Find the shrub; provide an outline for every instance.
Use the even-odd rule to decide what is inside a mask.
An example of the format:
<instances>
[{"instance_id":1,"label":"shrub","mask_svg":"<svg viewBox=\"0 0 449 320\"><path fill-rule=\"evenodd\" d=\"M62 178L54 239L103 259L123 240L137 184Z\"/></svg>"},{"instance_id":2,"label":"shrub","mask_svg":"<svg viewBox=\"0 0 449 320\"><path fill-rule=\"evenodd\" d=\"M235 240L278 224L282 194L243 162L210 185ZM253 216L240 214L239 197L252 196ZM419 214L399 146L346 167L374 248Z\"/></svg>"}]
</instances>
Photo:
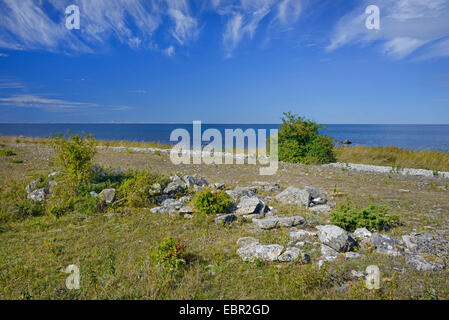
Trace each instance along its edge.
<instances>
[{"instance_id":1,"label":"shrub","mask_svg":"<svg viewBox=\"0 0 449 320\"><path fill-rule=\"evenodd\" d=\"M13 151L8 149L3 149L5 150L0 150L0 155L5 156L14 156L16 155Z\"/></svg>"},{"instance_id":2,"label":"shrub","mask_svg":"<svg viewBox=\"0 0 449 320\"><path fill-rule=\"evenodd\" d=\"M23 219L29 217L33 217L40 216L44 214L44 206L39 202L38 202L26 199L28 200L24 200L18 201L15 205L15 210L14 214L16 218Z\"/></svg>"},{"instance_id":3,"label":"shrub","mask_svg":"<svg viewBox=\"0 0 449 320\"><path fill-rule=\"evenodd\" d=\"M231 197L223 190L215 192L212 192L209 188L199 192L195 195L193 199L193 203L196 209L202 213L208 214L223 213L227 212L233 204Z\"/></svg>"},{"instance_id":4,"label":"shrub","mask_svg":"<svg viewBox=\"0 0 449 320\"><path fill-rule=\"evenodd\" d=\"M388 215L388 210L385 206L371 205L364 209L358 209L352 208L350 204L342 204L331 213L331 223L341 227L352 233L355 229L364 227L372 231L376 230L380 230L397 225L399 222L399 218L395 215Z\"/></svg>"},{"instance_id":5,"label":"shrub","mask_svg":"<svg viewBox=\"0 0 449 320\"><path fill-rule=\"evenodd\" d=\"M176 270L180 267L186 265L186 251L185 253L186 246L182 244L181 239L178 237L177 239L170 237L160 242L157 248L155 259L157 264L161 266L167 270Z\"/></svg>"},{"instance_id":6,"label":"shrub","mask_svg":"<svg viewBox=\"0 0 449 320\"><path fill-rule=\"evenodd\" d=\"M51 145L56 155L57 161L62 168L69 183L86 182L90 180L92 174L90 169L92 165L92 159L96 152L96 144L93 135L72 135L68 137L65 135L60 134L58 135L54 135L51 141Z\"/></svg>"},{"instance_id":7,"label":"shrub","mask_svg":"<svg viewBox=\"0 0 449 320\"><path fill-rule=\"evenodd\" d=\"M162 175L157 174L146 171L139 171L131 174L120 186L118 190L120 194L125 200L127 205L134 207L143 207L156 204L157 198L163 194L163 190L168 184L170 180ZM159 184L160 188L159 190L151 188L155 184Z\"/></svg>"},{"instance_id":8,"label":"shrub","mask_svg":"<svg viewBox=\"0 0 449 320\"><path fill-rule=\"evenodd\" d=\"M283 115L282 124L279 128L278 140L279 148L279 160L286 162L312 164L310 163L320 164L332 162L336 160L334 152L333 139L325 135L320 134L318 131L324 127L314 122L288 112Z\"/></svg>"}]
</instances>

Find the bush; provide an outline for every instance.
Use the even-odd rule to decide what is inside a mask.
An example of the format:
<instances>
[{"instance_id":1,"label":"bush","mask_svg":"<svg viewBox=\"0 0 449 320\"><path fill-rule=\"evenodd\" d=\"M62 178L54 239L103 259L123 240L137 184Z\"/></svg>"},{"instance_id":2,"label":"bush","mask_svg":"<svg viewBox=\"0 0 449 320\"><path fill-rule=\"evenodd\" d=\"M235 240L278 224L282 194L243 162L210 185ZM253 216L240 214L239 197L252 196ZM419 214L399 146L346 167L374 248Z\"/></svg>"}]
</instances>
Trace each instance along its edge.
<instances>
[{"instance_id":1,"label":"bush","mask_svg":"<svg viewBox=\"0 0 449 320\"><path fill-rule=\"evenodd\" d=\"M324 127L302 117L289 113L284 113L282 120L282 124L279 128L278 140L279 148L279 160L285 162L311 164L320 164L332 162L336 160L334 152L333 142L333 138L320 134L318 131Z\"/></svg>"},{"instance_id":2,"label":"bush","mask_svg":"<svg viewBox=\"0 0 449 320\"><path fill-rule=\"evenodd\" d=\"M14 156L16 155L13 151L8 149L3 149L5 150L0 150L0 155L5 156Z\"/></svg>"},{"instance_id":3,"label":"bush","mask_svg":"<svg viewBox=\"0 0 449 320\"><path fill-rule=\"evenodd\" d=\"M181 239L178 237L177 239L170 237L160 242L157 248L155 259L157 264L161 266L167 270L176 270L180 267L186 265L186 251L185 253L186 246L182 244Z\"/></svg>"},{"instance_id":4,"label":"bush","mask_svg":"<svg viewBox=\"0 0 449 320\"><path fill-rule=\"evenodd\" d=\"M193 199L193 203L196 209L202 213L208 214L223 213L227 212L233 204L231 197L223 190L215 192L213 192L209 189L201 191L196 194Z\"/></svg>"},{"instance_id":5,"label":"bush","mask_svg":"<svg viewBox=\"0 0 449 320\"><path fill-rule=\"evenodd\" d=\"M87 182L91 179L92 173L90 169L92 165L92 159L96 152L96 144L93 135L72 135L69 137L60 134L58 135L54 135L51 141L51 145L56 155L57 163L63 168L63 172L70 183Z\"/></svg>"},{"instance_id":6,"label":"bush","mask_svg":"<svg viewBox=\"0 0 449 320\"><path fill-rule=\"evenodd\" d=\"M126 202L126 204L132 207L144 207L156 204L157 202L157 198L163 194L163 191L170 181L167 177L147 171L139 171L131 174L120 186L118 190L120 196L124 198ZM153 184L160 184L160 189L158 190L152 189Z\"/></svg>"},{"instance_id":7,"label":"bush","mask_svg":"<svg viewBox=\"0 0 449 320\"><path fill-rule=\"evenodd\" d=\"M371 205L364 209L358 209L352 208L350 204L342 204L331 213L331 223L341 227L352 233L355 229L364 227L372 231L385 229L387 227L391 227L396 225L400 222L398 216L394 215L388 215L388 210L385 206Z\"/></svg>"},{"instance_id":8,"label":"bush","mask_svg":"<svg viewBox=\"0 0 449 320\"><path fill-rule=\"evenodd\" d=\"M29 217L33 217L40 216L44 214L44 206L39 202L27 199L27 200L18 201L15 205L14 216L19 219L23 219Z\"/></svg>"}]
</instances>

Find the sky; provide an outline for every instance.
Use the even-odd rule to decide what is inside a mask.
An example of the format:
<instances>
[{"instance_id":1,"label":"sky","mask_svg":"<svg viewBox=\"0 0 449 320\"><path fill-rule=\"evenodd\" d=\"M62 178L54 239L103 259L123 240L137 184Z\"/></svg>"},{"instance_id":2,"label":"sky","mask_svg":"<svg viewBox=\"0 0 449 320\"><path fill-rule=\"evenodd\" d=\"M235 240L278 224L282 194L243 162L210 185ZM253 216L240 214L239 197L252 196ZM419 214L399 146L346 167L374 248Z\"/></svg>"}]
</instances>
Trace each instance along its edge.
<instances>
[{"instance_id":1,"label":"sky","mask_svg":"<svg viewBox=\"0 0 449 320\"><path fill-rule=\"evenodd\" d=\"M290 111L321 123L334 124L449 124L449 0L149 0L0 0L0 123L164 123L200 121L207 123L279 123L283 112ZM379 8L380 29L367 29L366 21L370 15L365 9L372 4ZM80 19L79 29L68 29L66 23L75 11L65 12L70 4L78 6Z\"/></svg>"}]
</instances>

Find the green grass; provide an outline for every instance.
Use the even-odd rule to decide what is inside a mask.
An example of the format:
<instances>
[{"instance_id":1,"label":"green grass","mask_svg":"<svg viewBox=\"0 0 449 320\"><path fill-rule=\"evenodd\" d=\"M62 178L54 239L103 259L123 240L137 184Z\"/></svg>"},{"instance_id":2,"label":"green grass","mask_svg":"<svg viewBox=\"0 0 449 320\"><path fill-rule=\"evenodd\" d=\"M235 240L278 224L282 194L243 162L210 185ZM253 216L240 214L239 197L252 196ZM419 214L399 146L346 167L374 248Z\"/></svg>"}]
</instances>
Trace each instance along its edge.
<instances>
[{"instance_id":1,"label":"green grass","mask_svg":"<svg viewBox=\"0 0 449 320\"><path fill-rule=\"evenodd\" d=\"M404 168L409 168L424 169L438 171L449 171L449 154L447 153L426 151L415 151L407 149L403 149L396 147L381 147L344 146L335 148L338 162L349 163L355 163L387 166L391 166L397 169Z\"/></svg>"}]
</instances>

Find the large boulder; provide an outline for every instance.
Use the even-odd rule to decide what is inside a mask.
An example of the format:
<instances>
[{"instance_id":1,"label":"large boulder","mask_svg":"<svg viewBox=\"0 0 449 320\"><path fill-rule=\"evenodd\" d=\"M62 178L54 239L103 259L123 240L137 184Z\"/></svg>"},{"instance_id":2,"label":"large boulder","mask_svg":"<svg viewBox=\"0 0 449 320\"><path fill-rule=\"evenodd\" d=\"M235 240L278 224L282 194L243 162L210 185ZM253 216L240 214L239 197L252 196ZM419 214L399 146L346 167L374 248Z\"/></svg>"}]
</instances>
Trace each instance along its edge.
<instances>
[{"instance_id":1,"label":"large boulder","mask_svg":"<svg viewBox=\"0 0 449 320\"><path fill-rule=\"evenodd\" d=\"M337 226L333 225L326 225L322 226L316 226L319 231L318 235L320 242L338 252L345 252L350 251L357 245L356 241L352 238L348 232L341 228Z\"/></svg>"},{"instance_id":2,"label":"large boulder","mask_svg":"<svg viewBox=\"0 0 449 320\"><path fill-rule=\"evenodd\" d=\"M368 229L364 228L357 228L353 233L354 238L360 241L368 241L371 239L372 235L372 234Z\"/></svg>"},{"instance_id":3,"label":"large boulder","mask_svg":"<svg viewBox=\"0 0 449 320\"><path fill-rule=\"evenodd\" d=\"M254 243L247 246L239 248L236 253L245 261L254 261L257 259L264 261L277 261L278 257L280 256L282 252L284 247L280 245L276 244L267 245L263 245L256 243Z\"/></svg>"},{"instance_id":4,"label":"large boulder","mask_svg":"<svg viewBox=\"0 0 449 320\"><path fill-rule=\"evenodd\" d=\"M325 261L335 261L338 255L338 251L324 244L321 244L321 251L322 259Z\"/></svg>"},{"instance_id":5,"label":"large boulder","mask_svg":"<svg viewBox=\"0 0 449 320\"><path fill-rule=\"evenodd\" d=\"M240 201L238 204L234 213L238 215L258 214L264 211L265 205L260 199L255 196L249 197L245 195L245 196L241 197Z\"/></svg>"},{"instance_id":6,"label":"large boulder","mask_svg":"<svg viewBox=\"0 0 449 320\"><path fill-rule=\"evenodd\" d=\"M167 194L175 194L181 192L183 192L186 185L181 181L175 180L177 181L170 182L164 190L164 193Z\"/></svg>"},{"instance_id":7,"label":"large boulder","mask_svg":"<svg viewBox=\"0 0 449 320\"><path fill-rule=\"evenodd\" d=\"M317 235L317 233L312 231L302 230L296 230L298 231L294 231L290 232L290 239L293 240L302 240L306 239L310 237L316 237Z\"/></svg>"},{"instance_id":8,"label":"large boulder","mask_svg":"<svg viewBox=\"0 0 449 320\"><path fill-rule=\"evenodd\" d=\"M403 236L402 240L409 251L422 254L428 254L440 256L444 256L448 254L449 250L449 244L447 240L442 236L438 235L414 233L414 234Z\"/></svg>"},{"instance_id":9,"label":"large boulder","mask_svg":"<svg viewBox=\"0 0 449 320\"><path fill-rule=\"evenodd\" d=\"M278 257L278 261L283 262L293 262L299 258L300 256L302 260L308 263L311 260L309 255L305 253L302 253L301 250L295 247L289 247Z\"/></svg>"},{"instance_id":10,"label":"large boulder","mask_svg":"<svg viewBox=\"0 0 449 320\"><path fill-rule=\"evenodd\" d=\"M283 203L299 205L303 205L307 207L309 206L311 199L312 201L310 194L307 190L303 189L300 189L292 186L288 186L285 190L278 194L275 198L278 202Z\"/></svg>"},{"instance_id":11,"label":"large boulder","mask_svg":"<svg viewBox=\"0 0 449 320\"><path fill-rule=\"evenodd\" d=\"M101 200L108 204L112 203L114 200L116 192L116 189L112 188L108 188L110 189L105 189L100 192L99 197Z\"/></svg>"},{"instance_id":12,"label":"large boulder","mask_svg":"<svg viewBox=\"0 0 449 320\"><path fill-rule=\"evenodd\" d=\"M371 238L371 241L374 248L378 253L385 254L392 256L400 256L404 253L404 248L403 248L398 240L390 236L378 233L374 233Z\"/></svg>"}]
</instances>

